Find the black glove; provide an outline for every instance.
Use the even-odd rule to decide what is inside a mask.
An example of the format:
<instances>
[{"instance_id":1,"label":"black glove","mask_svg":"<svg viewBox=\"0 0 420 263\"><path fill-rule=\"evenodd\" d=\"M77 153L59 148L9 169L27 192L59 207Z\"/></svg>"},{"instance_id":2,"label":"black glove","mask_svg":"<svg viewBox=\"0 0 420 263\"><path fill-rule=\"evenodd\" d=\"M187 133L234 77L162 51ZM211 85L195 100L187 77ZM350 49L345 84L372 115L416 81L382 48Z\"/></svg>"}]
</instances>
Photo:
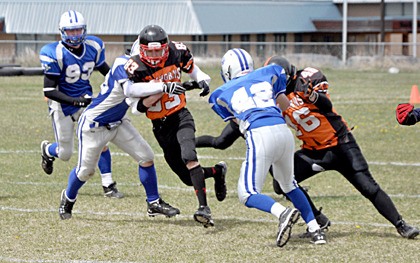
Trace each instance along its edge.
<instances>
[{"instance_id":1,"label":"black glove","mask_svg":"<svg viewBox=\"0 0 420 263\"><path fill-rule=\"evenodd\" d=\"M139 100L137 104L137 107L136 107L139 112L143 113L147 112L148 108L143 104L143 100L142 98L140 99Z\"/></svg>"},{"instance_id":2,"label":"black glove","mask_svg":"<svg viewBox=\"0 0 420 263\"><path fill-rule=\"evenodd\" d=\"M187 91L195 89L201 89L199 85L196 81L190 80L191 81L186 81L182 83L182 85L186 90Z\"/></svg>"},{"instance_id":3,"label":"black glove","mask_svg":"<svg viewBox=\"0 0 420 263\"><path fill-rule=\"evenodd\" d=\"M307 82L305 79L301 78L302 85L304 94L304 99L308 100L311 103L315 103L317 100L319 95L315 89L314 88L312 83L310 79Z\"/></svg>"},{"instance_id":4,"label":"black glove","mask_svg":"<svg viewBox=\"0 0 420 263\"><path fill-rule=\"evenodd\" d=\"M73 101L73 105L79 107L86 107L91 103L92 99L93 98L89 97L82 96L78 98L77 98Z\"/></svg>"},{"instance_id":5,"label":"black glove","mask_svg":"<svg viewBox=\"0 0 420 263\"><path fill-rule=\"evenodd\" d=\"M167 83L163 83L163 92L170 94L174 94L179 95L185 93L186 89L182 86L182 84L178 82L165 82Z\"/></svg>"},{"instance_id":6,"label":"black glove","mask_svg":"<svg viewBox=\"0 0 420 263\"><path fill-rule=\"evenodd\" d=\"M198 85L202 91L199 95L202 97L203 97L209 94L210 93L210 89L208 84L203 80L199 82L198 81Z\"/></svg>"}]
</instances>

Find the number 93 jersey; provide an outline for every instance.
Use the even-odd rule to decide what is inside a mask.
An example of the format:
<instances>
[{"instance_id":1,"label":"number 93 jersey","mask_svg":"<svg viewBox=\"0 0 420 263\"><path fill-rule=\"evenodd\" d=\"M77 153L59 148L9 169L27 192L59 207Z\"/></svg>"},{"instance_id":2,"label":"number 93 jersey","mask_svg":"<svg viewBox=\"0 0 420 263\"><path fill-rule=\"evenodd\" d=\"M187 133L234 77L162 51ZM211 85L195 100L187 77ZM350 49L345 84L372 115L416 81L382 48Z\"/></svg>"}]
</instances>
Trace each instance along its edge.
<instances>
[{"instance_id":1,"label":"number 93 jersey","mask_svg":"<svg viewBox=\"0 0 420 263\"><path fill-rule=\"evenodd\" d=\"M90 84L89 79L94 69L95 68L105 63L105 49L104 44L100 38L93 36L87 36L86 40L83 44L83 53L79 56L72 53L63 45L61 41L48 44L42 47L40 54L40 61L45 75L59 76L58 89L61 92L72 97L79 97L85 94L92 95L92 88ZM62 104L61 106L63 111L66 115L74 113L81 108ZM54 103L50 105L51 108L60 107L59 103Z\"/></svg>"},{"instance_id":2,"label":"number 93 jersey","mask_svg":"<svg viewBox=\"0 0 420 263\"><path fill-rule=\"evenodd\" d=\"M277 65L270 65L251 72L245 75L234 79L226 83L214 91L209 98L209 103L212 104L212 109L222 118L226 121L230 119L236 118L239 122L240 129L243 134L246 130L266 126L281 124L285 123L280 110L276 105L275 98L280 94L285 93L286 85L286 77L283 68Z\"/></svg>"}]
</instances>

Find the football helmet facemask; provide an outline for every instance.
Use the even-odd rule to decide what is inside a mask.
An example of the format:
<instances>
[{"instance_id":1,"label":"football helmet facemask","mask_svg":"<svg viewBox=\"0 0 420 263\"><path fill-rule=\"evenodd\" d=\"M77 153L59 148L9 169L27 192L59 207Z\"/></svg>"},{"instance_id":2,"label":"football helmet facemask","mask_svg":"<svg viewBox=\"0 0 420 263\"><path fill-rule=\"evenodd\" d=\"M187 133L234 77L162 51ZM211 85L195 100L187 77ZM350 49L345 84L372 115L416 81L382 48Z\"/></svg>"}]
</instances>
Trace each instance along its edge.
<instances>
[{"instance_id":1,"label":"football helmet facemask","mask_svg":"<svg viewBox=\"0 0 420 263\"><path fill-rule=\"evenodd\" d=\"M87 32L87 28L84 17L78 11L70 10L64 13L63 13L60 19L59 25L59 29L61 34L61 38L63 42L71 46L77 46L83 43L85 40ZM72 34L69 35L66 31L71 30L76 30L81 29L81 34L74 35Z\"/></svg>"},{"instance_id":2,"label":"football helmet facemask","mask_svg":"<svg viewBox=\"0 0 420 263\"><path fill-rule=\"evenodd\" d=\"M160 26L154 25L148 25L141 31L138 38L139 40L140 46L139 50L140 54L140 59L146 64L152 67L156 67L167 59L169 55L169 39L167 34Z\"/></svg>"},{"instance_id":3,"label":"football helmet facemask","mask_svg":"<svg viewBox=\"0 0 420 263\"><path fill-rule=\"evenodd\" d=\"M254 70L254 63L252 58L250 54L246 51L237 47L226 52L222 59L221 64L221 77L225 83L235 78L246 74Z\"/></svg>"},{"instance_id":4,"label":"football helmet facemask","mask_svg":"<svg viewBox=\"0 0 420 263\"><path fill-rule=\"evenodd\" d=\"M288 86L292 80L296 79L296 71L297 73L296 67L289 62L286 58L279 56L273 56L269 58L268 58L264 64L264 66L270 65L271 64L275 64L280 66L285 70L286 78L286 86Z\"/></svg>"}]
</instances>

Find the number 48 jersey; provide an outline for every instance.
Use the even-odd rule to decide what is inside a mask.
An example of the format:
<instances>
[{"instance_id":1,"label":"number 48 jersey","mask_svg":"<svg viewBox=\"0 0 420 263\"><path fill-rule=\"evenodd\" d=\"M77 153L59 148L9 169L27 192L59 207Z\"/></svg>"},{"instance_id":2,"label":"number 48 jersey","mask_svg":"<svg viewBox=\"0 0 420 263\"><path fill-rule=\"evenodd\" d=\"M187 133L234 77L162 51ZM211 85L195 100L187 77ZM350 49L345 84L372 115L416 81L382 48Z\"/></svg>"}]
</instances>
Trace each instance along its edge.
<instances>
[{"instance_id":1,"label":"number 48 jersey","mask_svg":"<svg viewBox=\"0 0 420 263\"><path fill-rule=\"evenodd\" d=\"M71 97L79 97L86 94L92 96L92 89L89 80L94 68L101 66L105 61L105 48L101 39L94 36L87 36L86 40L83 44L83 53L79 56L72 53L63 45L61 41L48 44L43 46L40 52L40 61L44 70L44 75L59 76L58 90ZM50 108L57 110L61 107L65 115L72 114L81 108L69 105L61 104L54 101L50 101Z\"/></svg>"},{"instance_id":2,"label":"number 48 jersey","mask_svg":"<svg viewBox=\"0 0 420 263\"><path fill-rule=\"evenodd\" d=\"M242 133L249 129L285 123L280 110L276 105L275 98L280 94L285 93L286 85L286 76L283 68L277 65L270 65L251 72L243 76L234 79L226 83L214 91L209 98L209 103L212 104L212 109L225 121L236 118L239 122L240 129Z\"/></svg>"}]
</instances>

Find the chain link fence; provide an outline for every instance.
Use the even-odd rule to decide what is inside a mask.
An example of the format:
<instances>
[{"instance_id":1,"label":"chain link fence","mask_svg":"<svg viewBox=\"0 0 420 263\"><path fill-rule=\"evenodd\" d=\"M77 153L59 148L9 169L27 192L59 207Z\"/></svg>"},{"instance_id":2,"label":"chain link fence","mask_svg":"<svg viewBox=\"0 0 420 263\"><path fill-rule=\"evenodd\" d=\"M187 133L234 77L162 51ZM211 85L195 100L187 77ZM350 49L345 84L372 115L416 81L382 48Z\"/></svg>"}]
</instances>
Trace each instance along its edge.
<instances>
[{"instance_id":1,"label":"chain link fence","mask_svg":"<svg viewBox=\"0 0 420 263\"><path fill-rule=\"evenodd\" d=\"M200 64L219 65L221 58L226 51L231 48L242 48L250 52L254 59L257 67L261 66L267 58L273 55L282 55L286 57L298 67L309 66L339 68L385 68L396 67L402 69L407 69L420 70L420 62L417 56L413 56L413 50L420 50L420 48L413 49L413 43L380 43L376 42L368 43L350 42L344 47L342 43L334 42L223 42L216 42L184 41L183 43L187 45L193 53L195 58ZM27 41L0 40L0 65L7 66L40 67L38 54L43 45L52 41ZM122 54L131 47L131 42L105 42L107 61L110 65L116 57ZM346 60L343 59L343 47L346 51Z\"/></svg>"}]
</instances>

